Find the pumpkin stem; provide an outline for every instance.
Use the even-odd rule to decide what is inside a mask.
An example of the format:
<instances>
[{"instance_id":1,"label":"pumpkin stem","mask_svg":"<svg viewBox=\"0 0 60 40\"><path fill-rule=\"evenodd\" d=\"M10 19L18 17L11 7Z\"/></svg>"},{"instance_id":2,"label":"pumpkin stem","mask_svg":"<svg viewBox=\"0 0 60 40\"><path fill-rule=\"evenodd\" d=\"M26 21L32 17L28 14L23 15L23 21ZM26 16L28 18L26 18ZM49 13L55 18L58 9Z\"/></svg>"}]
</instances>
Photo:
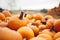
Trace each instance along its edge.
<instances>
[{"instance_id":1,"label":"pumpkin stem","mask_svg":"<svg viewBox=\"0 0 60 40\"><path fill-rule=\"evenodd\" d=\"M24 16L25 18L27 14L25 14Z\"/></svg>"},{"instance_id":2,"label":"pumpkin stem","mask_svg":"<svg viewBox=\"0 0 60 40\"><path fill-rule=\"evenodd\" d=\"M45 25L46 25L46 22L40 22Z\"/></svg>"},{"instance_id":3,"label":"pumpkin stem","mask_svg":"<svg viewBox=\"0 0 60 40\"><path fill-rule=\"evenodd\" d=\"M50 31L54 30L54 26L51 26L50 29Z\"/></svg>"},{"instance_id":4,"label":"pumpkin stem","mask_svg":"<svg viewBox=\"0 0 60 40\"><path fill-rule=\"evenodd\" d=\"M0 12L1 12L5 9L0 8Z\"/></svg>"},{"instance_id":5,"label":"pumpkin stem","mask_svg":"<svg viewBox=\"0 0 60 40\"><path fill-rule=\"evenodd\" d=\"M22 13L20 14L19 19L23 19L23 16L24 12L20 12Z\"/></svg>"},{"instance_id":6,"label":"pumpkin stem","mask_svg":"<svg viewBox=\"0 0 60 40\"><path fill-rule=\"evenodd\" d=\"M45 18L45 20L48 20L48 18Z\"/></svg>"}]
</instances>

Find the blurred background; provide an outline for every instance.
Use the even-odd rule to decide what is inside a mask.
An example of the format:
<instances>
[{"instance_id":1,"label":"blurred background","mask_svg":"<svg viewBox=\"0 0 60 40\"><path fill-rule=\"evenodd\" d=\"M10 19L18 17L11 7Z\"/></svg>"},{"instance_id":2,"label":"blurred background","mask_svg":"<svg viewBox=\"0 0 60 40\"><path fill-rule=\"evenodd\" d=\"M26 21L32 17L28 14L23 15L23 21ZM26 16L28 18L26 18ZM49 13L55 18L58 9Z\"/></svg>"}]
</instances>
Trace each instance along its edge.
<instances>
[{"instance_id":1,"label":"blurred background","mask_svg":"<svg viewBox=\"0 0 60 40\"><path fill-rule=\"evenodd\" d=\"M8 10L14 15L20 15L18 14L22 11L25 11L23 12L29 14L42 13L44 15L48 14L51 15L56 18L60 18L60 0L0 0L0 8L2 8Z\"/></svg>"}]
</instances>

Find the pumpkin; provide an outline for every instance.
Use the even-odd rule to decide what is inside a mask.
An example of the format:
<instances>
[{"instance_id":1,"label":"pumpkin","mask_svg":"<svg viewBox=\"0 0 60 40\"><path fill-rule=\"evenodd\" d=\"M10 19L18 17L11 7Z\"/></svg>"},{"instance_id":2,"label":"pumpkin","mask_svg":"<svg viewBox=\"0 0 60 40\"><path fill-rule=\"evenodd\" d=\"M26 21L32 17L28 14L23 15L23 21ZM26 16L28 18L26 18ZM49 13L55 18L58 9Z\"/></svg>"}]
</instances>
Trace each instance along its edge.
<instances>
[{"instance_id":1,"label":"pumpkin","mask_svg":"<svg viewBox=\"0 0 60 40\"><path fill-rule=\"evenodd\" d=\"M21 34L20 34L17 32L6 27L0 27L0 40L22 40L22 38Z\"/></svg>"},{"instance_id":2,"label":"pumpkin","mask_svg":"<svg viewBox=\"0 0 60 40\"><path fill-rule=\"evenodd\" d=\"M10 12L8 10L4 10L2 13L6 16L4 17L11 17L12 16Z\"/></svg>"},{"instance_id":3,"label":"pumpkin","mask_svg":"<svg viewBox=\"0 0 60 40\"><path fill-rule=\"evenodd\" d=\"M46 27L49 29L52 25L53 27L54 21L54 19L50 19L46 22Z\"/></svg>"},{"instance_id":4,"label":"pumpkin","mask_svg":"<svg viewBox=\"0 0 60 40\"><path fill-rule=\"evenodd\" d=\"M21 27L24 26L26 26L28 22L25 20L23 20L23 13L21 13L20 17L14 17L10 18L9 22L8 23L8 27L14 30L16 30Z\"/></svg>"},{"instance_id":5,"label":"pumpkin","mask_svg":"<svg viewBox=\"0 0 60 40\"><path fill-rule=\"evenodd\" d=\"M28 27L32 29L35 35L35 36L39 34L39 28L37 26L32 25L28 26Z\"/></svg>"},{"instance_id":6,"label":"pumpkin","mask_svg":"<svg viewBox=\"0 0 60 40\"><path fill-rule=\"evenodd\" d=\"M45 18L45 22L46 21L50 19L55 19L50 15L45 15L44 20Z\"/></svg>"},{"instance_id":7,"label":"pumpkin","mask_svg":"<svg viewBox=\"0 0 60 40\"><path fill-rule=\"evenodd\" d=\"M4 14L0 13L0 20L4 21L5 19L5 18Z\"/></svg>"},{"instance_id":8,"label":"pumpkin","mask_svg":"<svg viewBox=\"0 0 60 40\"><path fill-rule=\"evenodd\" d=\"M39 13L35 14L32 16L32 17L37 20L42 20L43 19L43 15Z\"/></svg>"},{"instance_id":9,"label":"pumpkin","mask_svg":"<svg viewBox=\"0 0 60 40\"><path fill-rule=\"evenodd\" d=\"M41 26L41 21L40 20L36 20L36 21L32 23L32 25L36 25L38 27L40 24Z\"/></svg>"},{"instance_id":10,"label":"pumpkin","mask_svg":"<svg viewBox=\"0 0 60 40\"><path fill-rule=\"evenodd\" d=\"M57 32L54 36L54 40L60 38L60 32Z\"/></svg>"},{"instance_id":11,"label":"pumpkin","mask_svg":"<svg viewBox=\"0 0 60 40\"><path fill-rule=\"evenodd\" d=\"M26 17L27 19L31 20L32 19L32 15L27 14Z\"/></svg>"},{"instance_id":12,"label":"pumpkin","mask_svg":"<svg viewBox=\"0 0 60 40\"><path fill-rule=\"evenodd\" d=\"M31 39L29 40L47 40L45 38L39 37L35 37Z\"/></svg>"},{"instance_id":13,"label":"pumpkin","mask_svg":"<svg viewBox=\"0 0 60 40\"><path fill-rule=\"evenodd\" d=\"M54 25L54 29L57 33L58 32L60 31L60 19L56 19L58 20L55 20Z\"/></svg>"},{"instance_id":14,"label":"pumpkin","mask_svg":"<svg viewBox=\"0 0 60 40\"><path fill-rule=\"evenodd\" d=\"M52 36L52 37L57 33L54 31L50 31L50 29L45 29L40 32L38 33L41 34L47 34Z\"/></svg>"},{"instance_id":15,"label":"pumpkin","mask_svg":"<svg viewBox=\"0 0 60 40\"><path fill-rule=\"evenodd\" d=\"M46 39L47 40L52 40L52 37L50 35L46 34L40 34L36 37L41 37Z\"/></svg>"},{"instance_id":16,"label":"pumpkin","mask_svg":"<svg viewBox=\"0 0 60 40\"><path fill-rule=\"evenodd\" d=\"M3 20L0 20L0 24L2 21Z\"/></svg>"},{"instance_id":17,"label":"pumpkin","mask_svg":"<svg viewBox=\"0 0 60 40\"><path fill-rule=\"evenodd\" d=\"M46 25L39 25L39 27L38 27L40 31L46 29Z\"/></svg>"},{"instance_id":18,"label":"pumpkin","mask_svg":"<svg viewBox=\"0 0 60 40\"><path fill-rule=\"evenodd\" d=\"M34 37L34 33L32 29L28 27L22 27L18 29L17 32L19 32L22 36L23 38L30 39Z\"/></svg>"},{"instance_id":19,"label":"pumpkin","mask_svg":"<svg viewBox=\"0 0 60 40\"><path fill-rule=\"evenodd\" d=\"M60 38L55 39L58 40L60 40Z\"/></svg>"},{"instance_id":20,"label":"pumpkin","mask_svg":"<svg viewBox=\"0 0 60 40\"><path fill-rule=\"evenodd\" d=\"M3 21L3 22L0 23L0 27L7 27L8 23Z\"/></svg>"}]
</instances>

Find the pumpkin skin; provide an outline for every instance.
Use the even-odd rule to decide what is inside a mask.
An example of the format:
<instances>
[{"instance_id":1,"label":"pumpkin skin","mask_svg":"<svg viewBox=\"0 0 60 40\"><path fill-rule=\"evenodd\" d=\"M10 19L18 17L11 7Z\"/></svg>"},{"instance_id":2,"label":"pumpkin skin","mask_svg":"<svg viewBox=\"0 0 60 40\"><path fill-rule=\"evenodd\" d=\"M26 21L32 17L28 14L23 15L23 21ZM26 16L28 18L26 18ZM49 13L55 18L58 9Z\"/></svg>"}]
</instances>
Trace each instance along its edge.
<instances>
[{"instance_id":1,"label":"pumpkin skin","mask_svg":"<svg viewBox=\"0 0 60 40\"><path fill-rule=\"evenodd\" d=\"M35 36L39 34L39 28L37 26L32 25L28 26L28 27L32 29L35 35Z\"/></svg>"},{"instance_id":2,"label":"pumpkin skin","mask_svg":"<svg viewBox=\"0 0 60 40\"><path fill-rule=\"evenodd\" d=\"M7 27L8 23L6 22L1 22L0 25L0 27Z\"/></svg>"},{"instance_id":3,"label":"pumpkin skin","mask_svg":"<svg viewBox=\"0 0 60 40\"><path fill-rule=\"evenodd\" d=\"M55 39L58 40L60 40L60 38Z\"/></svg>"},{"instance_id":4,"label":"pumpkin skin","mask_svg":"<svg viewBox=\"0 0 60 40\"><path fill-rule=\"evenodd\" d=\"M54 23L54 29L56 32L60 32L60 19L57 19Z\"/></svg>"},{"instance_id":5,"label":"pumpkin skin","mask_svg":"<svg viewBox=\"0 0 60 40\"><path fill-rule=\"evenodd\" d=\"M46 21L50 19L55 19L50 15L45 15L44 19L46 20Z\"/></svg>"},{"instance_id":6,"label":"pumpkin skin","mask_svg":"<svg viewBox=\"0 0 60 40\"><path fill-rule=\"evenodd\" d=\"M22 38L21 34L20 34L17 32L8 28L4 27L0 27L0 40L22 40Z\"/></svg>"},{"instance_id":7,"label":"pumpkin skin","mask_svg":"<svg viewBox=\"0 0 60 40\"><path fill-rule=\"evenodd\" d=\"M28 25L27 24L27 21L25 20L20 20L19 18L16 18L9 20L8 25L8 27L14 30L16 30L21 27L24 26Z\"/></svg>"},{"instance_id":8,"label":"pumpkin skin","mask_svg":"<svg viewBox=\"0 0 60 40\"><path fill-rule=\"evenodd\" d=\"M41 26L41 21L40 20L37 20L31 24L34 25L38 27L40 24Z\"/></svg>"},{"instance_id":9,"label":"pumpkin skin","mask_svg":"<svg viewBox=\"0 0 60 40\"><path fill-rule=\"evenodd\" d=\"M50 29L51 25L52 27L54 23L54 19L49 19L46 23L46 28L49 29Z\"/></svg>"},{"instance_id":10,"label":"pumpkin skin","mask_svg":"<svg viewBox=\"0 0 60 40\"><path fill-rule=\"evenodd\" d=\"M17 32L19 32L22 36L23 38L30 39L34 37L34 33L32 29L28 27L22 27L18 29Z\"/></svg>"},{"instance_id":11,"label":"pumpkin skin","mask_svg":"<svg viewBox=\"0 0 60 40\"><path fill-rule=\"evenodd\" d=\"M0 13L0 20L4 21L5 19L5 18L4 14Z\"/></svg>"},{"instance_id":12,"label":"pumpkin skin","mask_svg":"<svg viewBox=\"0 0 60 40\"><path fill-rule=\"evenodd\" d=\"M38 27L40 31L46 29L46 25L39 25L39 27Z\"/></svg>"},{"instance_id":13,"label":"pumpkin skin","mask_svg":"<svg viewBox=\"0 0 60 40\"><path fill-rule=\"evenodd\" d=\"M33 15L26 15L26 18L30 20L33 19L32 16Z\"/></svg>"},{"instance_id":14,"label":"pumpkin skin","mask_svg":"<svg viewBox=\"0 0 60 40\"><path fill-rule=\"evenodd\" d=\"M43 29L45 30L41 30L43 31L38 33L41 34L46 34L51 35L52 38L56 33L55 31L50 31L50 29Z\"/></svg>"},{"instance_id":15,"label":"pumpkin skin","mask_svg":"<svg viewBox=\"0 0 60 40\"><path fill-rule=\"evenodd\" d=\"M35 37L31 39L29 40L47 40L45 38L39 37Z\"/></svg>"},{"instance_id":16,"label":"pumpkin skin","mask_svg":"<svg viewBox=\"0 0 60 40\"><path fill-rule=\"evenodd\" d=\"M54 36L54 40L60 38L60 32L57 32Z\"/></svg>"},{"instance_id":17,"label":"pumpkin skin","mask_svg":"<svg viewBox=\"0 0 60 40\"><path fill-rule=\"evenodd\" d=\"M50 35L46 34L40 34L36 37L41 37L46 39L47 40L52 40L52 37Z\"/></svg>"},{"instance_id":18,"label":"pumpkin skin","mask_svg":"<svg viewBox=\"0 0 60 40\"><path fill-rule=\"evenodd\" d=\"M5 10L2 12L5 16L6 17L11 17L11 13L7 10Z\"/></svg>"},{"instance_id":19,"label":"pumpkin skin","mask_svg":"<svg viewBox=\"0 0 60 40\"><path fill-rule=\"evenodd\" d=\"M33 14L33 18L37 20L42 20L43 19L43 15L39 13L34 15Z\"/></svg>"}]
</instances>

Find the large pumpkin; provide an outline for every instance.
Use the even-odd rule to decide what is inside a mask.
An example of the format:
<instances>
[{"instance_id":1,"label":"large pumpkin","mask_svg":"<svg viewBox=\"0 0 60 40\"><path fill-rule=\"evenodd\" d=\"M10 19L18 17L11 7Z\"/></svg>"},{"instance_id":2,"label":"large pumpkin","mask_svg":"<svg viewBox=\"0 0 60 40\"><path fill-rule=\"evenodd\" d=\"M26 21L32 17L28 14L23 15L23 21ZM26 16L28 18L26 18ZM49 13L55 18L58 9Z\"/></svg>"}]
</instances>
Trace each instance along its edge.
<instances>
[{"instance_id":1,"label":"large pumpkin","mask_svg":"<svg viewBox=\"0 0 60 40\"><path fill-rule=\"evenodd\" d=\"M30 39L34 37L34 33L32 29L28 27L22 27L17 30L23 37L23 38Z\"/></svg>"},{"instance_id":2,"label":"large pumpkin","mask_svg":"<svg viewBox=\"0 0 60 40\"><path fill-rule=\"evenodd\" d=\"M14 17L10 18L9 22L8 23L8 27L12 29L17 30L19 27L26 26L28 22L25 20L23 20L23 14L22 12L20 17Z\"/></svg>"},{"instance_id":3,"label":"large pumpkin","mask_svg":"<svg viewBox=\"0 0 60 40\"><path fill-rule=\"evenodd\" d=\"M46 34L40 34L36 37L41 37L46 39L47 40L52 40L52 37L50 35Z\"/></svg>"},{"instance_id":4,"label":"large pumpkin","mask_svg":"<svg viewBox=\"0 0 60 40\"><path fill-rule=\"evenodd\" d=\"M0 40L23 40L21 34L20 34L17 32L8 28L4 27L0 27Z\"/></svg>"}]
</instances>

